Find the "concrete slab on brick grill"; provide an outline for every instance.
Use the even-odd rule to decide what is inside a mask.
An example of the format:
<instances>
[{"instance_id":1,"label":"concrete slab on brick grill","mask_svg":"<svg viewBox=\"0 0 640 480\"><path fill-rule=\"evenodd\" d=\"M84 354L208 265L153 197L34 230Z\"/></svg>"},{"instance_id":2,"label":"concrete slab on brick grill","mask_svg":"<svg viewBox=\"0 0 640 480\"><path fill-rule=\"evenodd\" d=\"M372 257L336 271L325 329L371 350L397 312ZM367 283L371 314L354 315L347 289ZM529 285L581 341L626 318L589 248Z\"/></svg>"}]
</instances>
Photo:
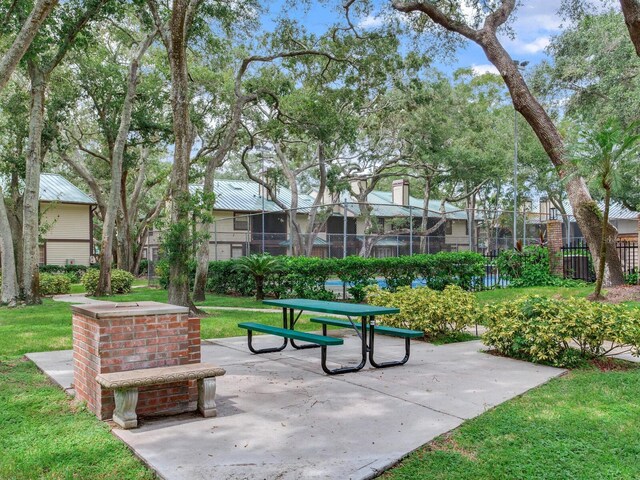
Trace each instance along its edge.
<instances>
[{"instance_id":1,"label":"concrete slab on brick grill","mask_svg":"<svg viewBox=\"0 0 640 480\"><path fill-rule=\"evenodd\" d=\"M290 347L279 353L253 355L247 350L246 336L202 341L202 360L223 367L227 373L217 381L218 418L205 418L190 414L167 418L143 419L138 430L112 430L165 479L176 480L199 478L242 479L364 479L373 477L418 447L488 409L560 374L564 371L481 353L480 341L438 346L418 341L411 343L411 358L406 365L382 370L366 367L360 372L328 377L320 369L320 349L294 350ZM344 337L345 345L328 348L328 358L333 366L359 363L361 340L350 330L334 330L329 334ZM404 341L398 338L378 336L376 340L376 359L380 361L399 359L404 355ZM259 348L277 345L283 340L270 336L255 335ZM45 353L30 357L44 370L59 365L59 361L47 363ZM67 360L71 362L71 352L67 352Z\"/></svg>"}]
</instances>

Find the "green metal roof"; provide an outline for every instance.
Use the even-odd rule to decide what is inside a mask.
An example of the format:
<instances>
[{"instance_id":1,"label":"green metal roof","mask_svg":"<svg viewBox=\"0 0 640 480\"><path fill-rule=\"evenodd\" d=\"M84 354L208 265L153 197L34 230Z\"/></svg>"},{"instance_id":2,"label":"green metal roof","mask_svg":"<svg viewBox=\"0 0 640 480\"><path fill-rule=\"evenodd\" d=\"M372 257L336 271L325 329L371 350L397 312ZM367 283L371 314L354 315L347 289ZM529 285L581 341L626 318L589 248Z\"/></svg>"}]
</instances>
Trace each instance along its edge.
<instances>
[{"instance_id":1,"label":"green metal roof","mask_svg":"<svg viewBox=\"0 0 640 480\"><path fill-rule=\"evenodd\" d=\"M82 204L87 204L91 205L96 203L95 199L86 194L68 180L59 174L47 173L42 173L40 179L39 200L49 202L73 203Z\"/></svg>"},{"instance_id":2,"label":"green metal roof","mask_svg":"<svg viewBox=\"0 0 640 480\"><path fill-rule=\"evenodd\" d=\"M418 217L422 215L423 200L413 197L409 197L409 205L403 206L393 203L391 192L377 190L370 193L368 197L368 202L373 206L373 215L382 218L407 217L411 216ZM449 203L445 203L445 215L447 219L453 219L466 220L467 216L466 212L458 207ZM428 208L428 218L441 218L440 212L441 204L440 200L430 200ZM348 208L353 214L358 215L360 210L356 203L349 203ZM351 196L347 194L343 194L341 201L353 202ZM409 206L413 207L410 210Z\"/></svg>"},{"instance_id":3,"label":"green metal roof","mask_svg":"<svg viewBox=\"0 0 640 480\"><path fill-rule=\"evenodd\" d=\"M265 197L264 202L260 193L261 187L256 183L249 180L226 180L222 179L214 181L215 205L215 210L225 210L239 212L261 212L264 204L264 210L271 213L283 211L275 202ZM306 213L313 203L313 199L310 195L299 194L298 201L299 213ZM291 204L291 191L283 187L277 187L277 198L289 208ZM196 184L189 187L192 194L202 189L202 184Z\"/></svg>"},{"instance_id":4,"label":"green metal roof","mask_svg":"<svg viewBox=\"0 0 640 480\"><path fill-rule=\"evenodd\" d=\"M43 202L56 202L74 204L96 205L95 199L85 193L64 177L61 175L53 173L42 173L40 179L39 200ZM5 188L8 183L6 177L0 176L0 187Z\"/></svg>"}]
</instances>

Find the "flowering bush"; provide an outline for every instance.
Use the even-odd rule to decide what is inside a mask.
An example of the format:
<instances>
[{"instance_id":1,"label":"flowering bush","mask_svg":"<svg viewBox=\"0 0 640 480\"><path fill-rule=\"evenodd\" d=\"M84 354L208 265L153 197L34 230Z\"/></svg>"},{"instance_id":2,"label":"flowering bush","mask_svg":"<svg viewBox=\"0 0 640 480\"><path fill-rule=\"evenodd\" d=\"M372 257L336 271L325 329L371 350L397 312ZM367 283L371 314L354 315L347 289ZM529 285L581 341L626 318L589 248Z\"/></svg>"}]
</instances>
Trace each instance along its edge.
<instances>
[{"instance_id":1,"label":"flowering bush","mask_svg":"<svg viewBox=\"0 0 640 480\"><path fill-rule=\"evenodd\" d=\"M638 356L640 344L640 309L630 311L621 306L579 299L560 300L536 296L527 296L516 300L486 306L484 310L485 324L489 330L483 335L484 342L502 354L516 358L558 366L571 367L582 359L604 356L613 352L628 351Z\"/></svg>"},{"instance_id":2,"label":"flowering bush","mask_svg":"<svg viewBox=\"0 0 640 480\"><path fill-rule=\"evenodd\" d=\"M117 294L130 293L134 277L130 272L118 269L113 269L111 272L111 284L112 294ZM98 285L99 275L100 273L98 269L89 269L81 279L86 291L90 295L94 295Z\"/></svg>"},{"instance_id":3,"label":"flowering bush","mask_svg":"<svg viewBox=\"0 0 640 480\"><path fill-rule=\"evenodd\" d=\"M445 287L441 292L425 287L412 288L408 287L400 287L394 292L373 286L367 288L367 302L372 305L388 307L396 307L400 309L400 314L379 317L381 323L386 325L423 331L427 337L435 337L459 333L476 322L478 311L474 295L457 286L451 285Z\"/></svg>"}]
</instances>

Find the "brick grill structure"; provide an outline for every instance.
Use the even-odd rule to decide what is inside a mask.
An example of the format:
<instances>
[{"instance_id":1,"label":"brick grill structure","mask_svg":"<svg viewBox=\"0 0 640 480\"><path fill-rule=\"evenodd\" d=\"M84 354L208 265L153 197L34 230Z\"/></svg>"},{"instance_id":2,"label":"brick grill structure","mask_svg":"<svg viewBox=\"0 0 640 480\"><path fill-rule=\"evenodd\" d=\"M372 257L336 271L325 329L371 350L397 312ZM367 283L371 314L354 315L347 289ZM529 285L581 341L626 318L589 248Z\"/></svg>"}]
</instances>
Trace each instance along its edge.
<instances>
[{"instance_id":1,"label":"brick grill structure","mask_svg":"<svg viewBox=\"0 0 640 480\"><path fill-rule=\"evenodd\" d=\"M189 317L187 308L155 302L113 303L107 303L78 305L72 306L73 316L74 387L77 399L86 401L89 408L102 420L111 418L115 406L113 392L102 389L95 379L98 374L138 369L200 363L200 319ZM156 386L141 387L136 411L139 416L150 415L173 414L195 410L198 396L196 380Z\"/></svg>"}]
</instances>

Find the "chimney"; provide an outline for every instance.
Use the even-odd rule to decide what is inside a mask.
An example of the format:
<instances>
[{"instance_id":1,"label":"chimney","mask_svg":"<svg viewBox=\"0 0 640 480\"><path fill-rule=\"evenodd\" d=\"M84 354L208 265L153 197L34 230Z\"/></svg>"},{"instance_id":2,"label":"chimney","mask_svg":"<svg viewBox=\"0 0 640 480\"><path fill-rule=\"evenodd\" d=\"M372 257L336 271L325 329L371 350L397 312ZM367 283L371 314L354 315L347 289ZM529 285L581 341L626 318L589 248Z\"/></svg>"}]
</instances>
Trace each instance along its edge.
<instances>
[{"instance_id":1,"label":"chimney","mask_svg":"<svg viewBox=\"0 0 640 480\"><path fill-rule=\"evenodd\" d=\"M398 180L394 180L392 184L392 202L397 205L404 206L409 205L409 184L408 180L404 179L400 179Z\"/></svg>"}]
</instances>

